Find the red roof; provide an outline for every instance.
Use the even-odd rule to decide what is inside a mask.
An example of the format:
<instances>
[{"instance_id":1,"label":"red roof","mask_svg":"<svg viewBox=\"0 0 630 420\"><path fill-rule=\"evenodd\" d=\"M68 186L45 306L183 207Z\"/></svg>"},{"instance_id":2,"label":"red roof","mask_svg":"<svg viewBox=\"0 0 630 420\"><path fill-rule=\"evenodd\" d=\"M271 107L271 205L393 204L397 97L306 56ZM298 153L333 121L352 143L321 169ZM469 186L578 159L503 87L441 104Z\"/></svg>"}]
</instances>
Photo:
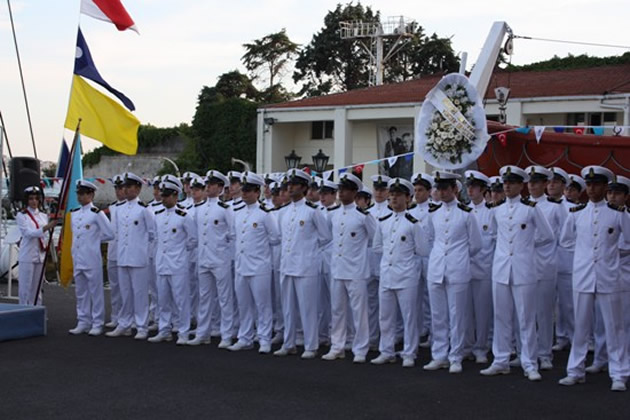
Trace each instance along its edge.
<instances>
[{"instance_id":1,"label":"red roof","mask_svg":"<svg viewBox=\"0 0 630 420\"><path fill-rule=\"evenodd\" d=\"M495 72L492 76L486 96L487 99L495 99L493 87L506 86L511 89L511 98L599 95L619 93L630 93L630 64L567 70L541 71ZM266 106L268 108L327 107L335 106L404 103L420 103L429 91L440 79L442 75L431 75L408 81L361 89L341 93L309 98Z\"/></svg>"}]
</instances>

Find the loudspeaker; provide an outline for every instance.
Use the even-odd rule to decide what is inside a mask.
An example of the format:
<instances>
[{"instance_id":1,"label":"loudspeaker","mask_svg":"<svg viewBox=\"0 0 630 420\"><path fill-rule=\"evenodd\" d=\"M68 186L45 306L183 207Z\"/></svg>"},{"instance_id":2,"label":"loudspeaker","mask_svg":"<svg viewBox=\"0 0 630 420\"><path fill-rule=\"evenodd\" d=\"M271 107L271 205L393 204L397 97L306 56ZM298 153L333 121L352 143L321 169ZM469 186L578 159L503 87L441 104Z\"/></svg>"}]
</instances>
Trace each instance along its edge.
<instances>
[{"instance_id":1,"label":"loudspeaker","mask_svg":"<svg viewBox=\"0 0 630 420\"><path fill-rule=\"evenodd\" d=\"M36 186L40 187L40 163L38 159L27 157L14 157L10 162L10 187L9 194L11 201L22 201L25 199L24 194L24 188L31 186Z\"/></svg>"}]
</instances>

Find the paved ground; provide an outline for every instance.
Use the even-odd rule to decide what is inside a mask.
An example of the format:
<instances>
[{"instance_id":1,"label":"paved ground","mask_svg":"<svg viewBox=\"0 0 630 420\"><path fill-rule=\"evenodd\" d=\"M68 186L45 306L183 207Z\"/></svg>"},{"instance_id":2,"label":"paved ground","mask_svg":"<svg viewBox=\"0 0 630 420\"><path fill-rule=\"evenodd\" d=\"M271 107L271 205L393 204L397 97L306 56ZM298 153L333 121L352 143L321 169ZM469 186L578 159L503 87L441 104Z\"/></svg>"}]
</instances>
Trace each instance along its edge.
<instances>
[{"instance_id":1,"label":"paved ground","mask_svg":"<svg viewBox=\"0 0 630 420\"><path fill-rule=\"evenodd\" d=\"M550 372L543 372L543 382L530 384L517 369L509 376L486 378L479 375L479 366L471 362L465 363L463 375L451 375L446 371L426 373L421 368L403 369L400 364L387 366L353 365L349 354L345 361L326 362L319 360L303 361L296 357L281 358L260 355L253 351L234 353L217 349L215 344L195 348L176 347L174 343L153 344L126 338L69 336L66 331L75 325L73 289L65 290L55 286L47 286L46 297L49 313L49 333L47 337L0 343L0 419L111 419L174 418L187 419L207 417L224 418L438 418L540 418L630 418L630 393L611 393L609 378L604 374L589 376L585 385L567 388L557 385L557 380L563 376L567 352L557 354L557 368ZM421 349L419 363L429 362L429 352Z\"/></svg>"}]
</instances>

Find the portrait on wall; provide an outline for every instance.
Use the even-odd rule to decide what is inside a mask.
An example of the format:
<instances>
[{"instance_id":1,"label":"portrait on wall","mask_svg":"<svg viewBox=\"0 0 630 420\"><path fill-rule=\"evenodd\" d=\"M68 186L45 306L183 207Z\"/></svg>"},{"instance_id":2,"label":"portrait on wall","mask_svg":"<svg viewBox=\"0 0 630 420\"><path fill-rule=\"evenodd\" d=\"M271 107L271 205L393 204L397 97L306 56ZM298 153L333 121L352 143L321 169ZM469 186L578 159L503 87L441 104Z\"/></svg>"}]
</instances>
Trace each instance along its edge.
<instances>
[{"instance_id":1,"label":"portrait on wall","mask_svg":"<svg viewBox=\"0 0 630 420\"><path fill-rule=\"evenodd\" d=\"M388 158L414 151L414 131L412 125L382 125L378 126L377 145L379 159ZM400 157L391 164L391 160L385 160L379 163L379 173L392 177L401 177L406 179L410 178L413 172L413 158Z\"/></svg>"}]
</instances>

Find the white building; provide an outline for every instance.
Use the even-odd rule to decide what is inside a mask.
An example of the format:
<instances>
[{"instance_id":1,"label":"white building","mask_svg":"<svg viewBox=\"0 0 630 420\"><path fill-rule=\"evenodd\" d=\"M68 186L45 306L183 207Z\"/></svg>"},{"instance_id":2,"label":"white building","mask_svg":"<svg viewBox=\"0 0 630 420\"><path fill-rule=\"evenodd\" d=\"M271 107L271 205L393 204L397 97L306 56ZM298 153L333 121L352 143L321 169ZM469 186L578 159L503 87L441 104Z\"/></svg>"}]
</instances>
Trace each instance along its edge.
<instances>
[{"instance_id":1,"label":"white building","mask_svg":"<svg viewBox=\"0 0 630 420\"><path fill-rule=\"evenodd\" d=\"M383 150L378 151L379 131L386 134L388 127L411 127L412 138L417 117L423 98L442 76L437 75L404 82L373 87L261 107L258 111L256 168L259 173L286 171L284 156L293 150L303 158L300 166L312 163L311 157L320 149L330 157L328 169L343 167L384 157ZM485 101L487 119L498 119L499 108L493 89L500 86L510 87L511 94L507 104L507 124L519 126L526 125L602 125L611 126L605 134L610 134L614 125L630 125L630 64L582 69L546 71L495 72L490 81ZM364 170L365 177L377 173L378 165L367 165ZM414 159L414 170L427 170L422 159Z\"/></svg>"}]
</instances>

